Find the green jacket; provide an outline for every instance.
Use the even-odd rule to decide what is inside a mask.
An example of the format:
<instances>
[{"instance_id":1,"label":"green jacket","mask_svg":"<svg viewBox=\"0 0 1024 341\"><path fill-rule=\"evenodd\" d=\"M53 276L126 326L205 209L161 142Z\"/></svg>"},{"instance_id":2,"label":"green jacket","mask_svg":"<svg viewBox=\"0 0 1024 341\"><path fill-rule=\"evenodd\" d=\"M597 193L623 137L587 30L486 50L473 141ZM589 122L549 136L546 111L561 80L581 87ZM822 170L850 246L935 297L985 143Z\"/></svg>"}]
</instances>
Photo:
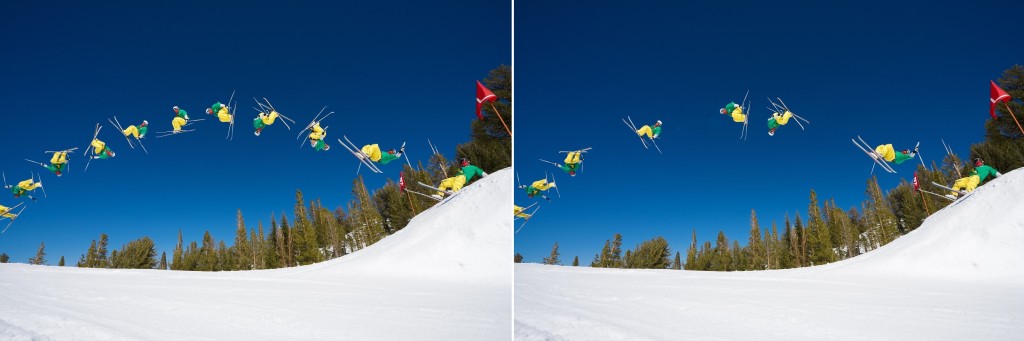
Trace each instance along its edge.
<instances>
[{"instance_id":1,"label":"green jacket","mask_svg":"<svg viewBox=\"0 0 1024 341\"><path fill-rule=\"evenodd\" d=\"M476 176L481 176L481 177L485 174L483 170L473 165L468 165L461 168L459 174L464 176L467 184Z\"/></svg>"},{"instance_id":2,"label":"green jacket","mask_svg":"<svg viewBox=\"0 0 1024 341\"><path fill-rule=\"evenodd\" d=\"M265 127L265 125L260 117L258 117L254 119L254 128L259 129L261 129Z\"/></svg>"},{"instance_id":3,"label":"green jacket","mask_svg":"<svg viewBox=\"0 0 1024 341\"><path fill-rule=\"evenodd\" d=\"M382 152L384 153L381 153L381 158L379 162L381 165L386 164L401 157L396 154L391 154L386 152Z\"/></svg>"},{"instance_id":4,"label":"green jacket","mask_svg":"<svg viewBox=\"0 0 1024 341\"><path fill-rule=\"evenodd\" d=\"M318 140L314 148L317 151L324 151L325 149L326 143L321 139L319 140Z\"/></svg>"},{"instance_id":5,"label":"green jacket","mask_svg":"<svg viewBox=\"0 0 1024 341\"><path fill-rule=\"evenodd\" d=\"M736 103L732 102L731 102L725 106L726 112L726 114L731 114L738 106Z\"/></svg>"},{"instance_id":6,"label":"green jacket","mask_svg":"<svg viewBox=\"0 0 1024 341\"><path fill-rule=\"evenodd\" d=\"M770 129L774 129L778 127L779 125L776 121L774 117L774 116L770 118L769 118L767 122L768 128Z\"/></svg>"},{"instance_id":7,"label":"green jacket","mask_svg":"<svg viewBox=\"0 0 1024 341\"><path fill-rule=\"evenodd\" d=\"M148 125L146 126L138 126L137 128L140 135L140 137L144 135L148 132ZM179 110L180 112L180 109Z\"/></svg>"},{"instance_id":8,"label":"green jacket","mask_svg":"<svg viewBox=\"0 0 1024 341\"><path fill-rule=\"evenodd\" d=\"M652 126L652 135L659 135L661 131L662 127L660 126Z\"/></svg>"},{"instance_id":9,"label":"green jacket","mask_svg":"<svg viewBox=\"0 0 1024 341\"><path fill-rule=\"evenodd\" d=\"M973 170L971 175L979 177L979 183L985 180L989 175L993 175L995 178L999 175L998 171L992 167L987 165L981 165L983 166L977 167Z\"/></svg>"},{"instance_id":10,"label":"green jacket","mask_svg":"<svg viewBox=\"0 0 1024 341\"><path fill-rule=\"evenodd\" d=\"M59 171L63 171L65 163L60 163L62 164L56 164L46 165L45 168L54 173L55 173Z\"/></svg>"},{"instance_id":11,"label":"green jacket","mask_svg":"<svg viewBox=\"0 0 1024 341\"><path fill-rule=\"evenodd\" d=\"M560 167L564 172L568 173L571 171L579 172L581 166L580 162L575 164L571 164L561 165L561 167Z\"/></svg>"},{"instance_id":12,"label":"green jacket","mask_svg":"<svg viewBox=\"0 0 1024 341\"><path fill-rule=\"evenodd\" d=\"M186 111L183 109L179 108L177 115L177 117L185 118L187 115L187 111Z\"/></svg>"},{"instance_id":13,"label":"green jacket","mask_svg":"<svg viewBox=\"0 0 1024 341\"><path fill-rule=\"evenodd\" d=\"M914 156L909 154L905 154L902 152L895 152L895 157L893 161L894 164L900 164L906 161L914 158Z\"/></svg>"},{"instance_id":14,"label":"green jacket","mask_svg":"<svg viewBox=\"0 0 1024 341\"><path fill-rule=\"evenodd\" d=\"M16 196L18 196L23 195L26 191L22 188L18 186L13 186L11 189L12 193Z\"/></svg>"},{"instance_id":15,"label":"green jacket","mask_svg":"<svg viewBox=\"0 0 1024 341\"><path fill-rule=\"evenodd\" d=\"M215 114L222 108L225 106L221 103L219 102L215 102L211 107L212 112Z\"/></svg>"},{"instance_id":16,"label":"green jacket","mask_svg":"<svg viewBox=\"0 0 1024 341\"><path fill-rule=\"evenodd\" d=\"M540 191L535 188L531 185L526 187L526 193L531 196L538 194Z\"/></svg>"}]
</instances>

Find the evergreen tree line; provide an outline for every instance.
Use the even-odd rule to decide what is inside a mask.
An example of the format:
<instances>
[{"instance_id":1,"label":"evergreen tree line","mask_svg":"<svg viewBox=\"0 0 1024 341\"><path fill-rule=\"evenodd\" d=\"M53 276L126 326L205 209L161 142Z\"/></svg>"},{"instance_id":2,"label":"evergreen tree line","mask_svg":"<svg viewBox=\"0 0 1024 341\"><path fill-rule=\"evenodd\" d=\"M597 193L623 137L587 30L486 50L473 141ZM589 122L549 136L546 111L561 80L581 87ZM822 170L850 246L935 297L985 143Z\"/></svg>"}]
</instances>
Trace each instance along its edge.
<instances>
[{"instance_id":1,"label":"evergreen tree line","mask_svg":"<svg viewBox=\"0 0 1024 341\"><path fill-rule=\"evenodd\" d=\"M859 207L839 208L833 198L820 203L815 190L810 191L806 222L798 213L792 221L787 213L781 230L774 220L769 228L761 228L755 211L751 210L751 226L746 245L741 246L739 240L731 240L720 230L714 243L707 241L699 244L694 230L683 268L690 270L731 271L793 268L824 264L850 258L877 248L919 227L928 216L950 204L948 200L926 195L915 190L912 183L906 179L884 195L874 176L867 181L866 198ZM915 171L921 188L944 194L944 190L936 190L930 183L950 184L955 180L970 175L974 167L971 160L979 156L989 165L1005 173L1024 166L1024 134L1001 102L997 108L1000 120L987 120L985 140L970 147L971 156L964 160L954 153L945 154L940 165L933 161L929 168L919 164ZM675 260L668 262L669 246L661 237L645 241L632 250L621 251L621 234L615 234L594 257L591 267L632 268L681 268L677 252ZM1015 99L1024 98L1024 67L1016 65L1004 72L997 84ZM1024 107L1016 100L1007 104L1015 114L1024 114ZM557 264L557 242L551 256L544 259L545 264ZM516 253L516 262L522 262L522 256Z\"/></svg>"},{"instance_id":2,"label":"evergreen tree line","mask_svg":"<svg viewBox=\"0 0 1024 341\"><path fill-rule=\"evenodd\" d=\"M205 231L202 240L185 243L180 229L170 263L163 252L160 260L155 260L156 251L150 238L142 237L107 255L107 236L102 234L99 242L94 240L79 262L80 267L120 268L125 267L182 270L217 271L267 269L305 265L336 258L366 247L404 228L415 215L432 206L436 201L418 196L402 193L394 180L387 179L385 185L371 194L360 175L352 182L352 199L344 209L340 207L331 210L323 206L319 199L306 201L301 191L297 189L293 211L293 222L282 212L280 220L272 213L268 231L260 220L255 228L247 226L240 209L237 213L234 239L230 247L225 240L216 240L209 231ZM466 157L474 164L489 172L511 166L511 140L490 105L484 105L485 120L473 120L471 127L471 140L456 147L457 158ZM411 190L430 192L415 183L437 184L459 172L459 165L448 161L442 154L433 154L425 167L420 161L415 169L407 164L402 166L405 180ZM507 124L511 125L511 68L503 65L491 71L483 83L500 98L494 104Z\"/></svg>"}]
</instances>

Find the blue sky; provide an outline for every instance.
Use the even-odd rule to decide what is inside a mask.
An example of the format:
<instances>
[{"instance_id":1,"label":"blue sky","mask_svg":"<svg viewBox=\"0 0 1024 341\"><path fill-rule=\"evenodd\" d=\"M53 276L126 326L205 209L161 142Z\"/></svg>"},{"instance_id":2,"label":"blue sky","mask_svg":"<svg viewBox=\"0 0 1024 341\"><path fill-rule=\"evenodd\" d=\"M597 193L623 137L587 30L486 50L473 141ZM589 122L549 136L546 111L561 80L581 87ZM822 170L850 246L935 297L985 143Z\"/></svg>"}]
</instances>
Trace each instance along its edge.
<instances>
[{"instance_id":1,"label":"blue sky","mask_svg":"<svg viewBox=\"0 0 1024 341\"><path fill-rule=\"evenodd\" d=\"M578 255L585 266L615 232L623 234L623 248L632 248L642 241L663 235L684 256L694 229L700 242L713 241L719 230L746 245L752 209L756 210L762 229L798 213L805 219L811 188L821 200L832 198L845 209L861 203L872 162L849 141L858 134L874 145L892 142L898 148L910 148L919 141L925 162L942 160L942 138L964 157L973 143L981 141L988 108L988 83L1024 57L1024 47L1011 38L1018 27L998 14L1019 12L1024 5L1010 1L959 3L908 2L904 4L852 2L600 2L581 6L572 2L516 2L515 79L517 124L515 166L524 183L543 177L545 171L557 171L561 197L542 203L537 216L516 235L516 249L530 262L540 262L557 240L564 265ZM805 132L791 122L769 138L765 122L769 116L767 97L781 97L795 113L811 121ZM640 126L661 119L665 124L659 144L665 155L644 148L619 119L628 115ZM749 140L738 141L740 126L717 111L730 101L740 101L749 88L752 104ZM590 147L581 174L573 179L537 158L562 162L559 150ZM898 175L879 174L881 184L886 190L911 177L916 161L897 166ZM519 191L514 201L522 206L535 201Z\"/></svg>"},{"instance_id":2,"label":"blue sky","mask_svg":"<svg viewBox=\"0 0 1024 341\"><path fill-rule=\"evenodd\" d=\"M261 220L268 231L271 214L291 213L295 189L302 189L307 200L318 198L330 209L347 204L358 162L337 145L336 138L346 135L357 144L379 143L384 148L397 148L404 140L412 162L429 157L428 138L451 158L457 144L468 141L474 108L475 83L500 64L511 64L511 4L499 1L448 1L438 4L408 1L338 2L134 2L70 3L45 1L0 4L4 17L0 30L6 33L0 43L0 88L5 112L0 131L0 144L7 146L0 164L11 184L45 169L22 160L49 161L46 151L87 145L97 121L105 126L99 136L118 154L113 160L94 160L86 173L82 149L72 157L70 173L58 179L49 173L42 175L48 198L29 204L23 216L0 239L0 250L17 262L25 262L45 240L50 265L63 255L71 266L101 232L110 235L110 250L145 235L155 239L159 251L172 251L180 228L186 241L199 240L207 229L219 240L233 241L236 209L241 209L251 229ZM123 126L149 120L152 132L169 130L175 104L204 121L195 123L196 132L159 139L149 136L144 140L150 155L131 149L106 120L116 114ZM299 150L298 131L324 106L336 113L325 121L332 150L316 154L308 145ZM300 122L289 131L279 121L255 138L250 120L255 116L253 97L269 99L281 112ZM234 88L239 105L235 139L225 141L226 126L203 112L214 101L226 101ZM398 176L400 165L383 166L384 176L362 172L371 190ZM9 195L0 197L0 203L10 206L18 201Z\"/></svg>"}]
</instances>

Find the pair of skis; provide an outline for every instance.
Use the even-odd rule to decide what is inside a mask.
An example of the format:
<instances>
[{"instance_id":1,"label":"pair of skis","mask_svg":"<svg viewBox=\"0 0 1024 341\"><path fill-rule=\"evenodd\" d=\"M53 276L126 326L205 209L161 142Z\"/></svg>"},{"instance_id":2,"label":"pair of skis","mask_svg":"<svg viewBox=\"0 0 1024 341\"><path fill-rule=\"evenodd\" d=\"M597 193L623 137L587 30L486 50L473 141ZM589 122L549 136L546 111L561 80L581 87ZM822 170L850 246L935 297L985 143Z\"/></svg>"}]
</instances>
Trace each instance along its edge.
<instances>
[{"instance_id":1,"label":"pair of skis","mask_svg":"<svg viewBox=\"0 0 1024 341\"><path fill-rule=\"evenodd\" d=\"M294 120L282 114L274 108L270 102L264 96L263 98L265 102L266 100L266 104L261 103L257 99L253 98L254 100L260 108L258 109L254 108L259 112L268 114L268 115L272 112L277 112L279 117L281 117L284 124L290 132L290 126L288 125L288 121L292 122L292 124L296 124ZM256 119L260 119L258 115Z\"/></svg>"},{"instance_id":2,"label":"pair of skis","mask_svg":"<svg viewBox=\"0 0 1024 341\"><path fill-rule=\"evenodd\" d=\"M630 129L636 135L638 130L633 123L630 116L627 116L627 118L622 120ZM659 154L663 154L653 138L651 138L650 141L655 147L659 153ZM638 135L641 141L645 148L649 149L649 148L644 140L642 135Z\"/></svg>"},{"instance_id":3,"label":"pair of skis","mask_svg":"<svg viewBox=\"0 0 1024 341\"><path fill-rule=\"evenodd\" d=\"M304 129L300 131L296 138L297 140L300 139L302 134L306 131L311 129L315 125L322 121L334 113L333 111L321 117L326 108L326 106L321 109L321 110L315 117ZM302 148L306 142L303 141L299 148ZM328 127L323 127L325 134Z\"/></svg>"},{"instance_id":4,"label":"pair of skis","mask_svg":"<svg viewBox=\"0 0 1024 341\"><path fill-rule=\"evenodd\" d=\"M851 140L854 144L870 157L878 165L886 171L890 173L897 173L888 162L883 159L881 155L877 154L871 146L871 145L866 142L858 135L856 140L852 139ZM872 164L872 173L875 166ZM858 144L858 139L860 142ZM863 143L863 145L859 144Z\"/></svg>"},{"instance_id":5,"label":"pair of skis","mask_svg":"<svg viewBox=\"0 0 1024 341\"><path fill-rule=\"evenodd\" d=\"M108 122L109 122L119 130L125 138L131 148L134 149L134 146L128 135L124 135L124 129L115 116L113 116L113 119L108 118ZM140 146L147 155L148 152L141 141L141 136L137 141Z\"/></svg>"},{"instance_id":6,"label":"pair of skis","mask_svg":"<svg viewBox=\"0 0 1024 341\"><path fill-rule=\"evenodd\" d=\"M797 115L790 110L781 99L777 97L778 103L773 102L770 98L768 98L769 102L774 108L774 111L772 108L768 108L769 110L777 113L781 112L782 113L788 112L792 114L793 118L796 118L795 122L800 126L802 130L806 130L801 122L802 121L805 123L810 124L809 121Z\"/></svg>"},{"instance_id":7,"label":"pair of skis","mask_svg":"<svg viewBox=\"0 0 1024 341\"><path fill-rule=\"evenodd\" d=\"M535 216L536 212L539 210L540 206L538 206L530 213L526 213L527 217L523 218L524 222L520 225L520 227L515 230L514 233L518 233L533 216ZM534 202L534 203L528 206L523 208L521 212L525 212L535 205L537 205L537 202ZM514 219L519 219L519 217L514 217Z\"/></svg>"},{"instance_id":8,"label":"pair of skis","mask_svg":"<svg viewBox=\"0 0 1024 341\"><path fill-rule=\"evenodd\" d=\"M92 140L90 140L90 143L85 147L84 156L88 157L87 165L86 166L84 171L87 171L93 157L88 155L90 150L92 147L92 141L96 140L98 136L98 134L102 128L102 127L98 122L94 131L94 135Z\"/></svg>"},{"instance_id":9,"label":"pair of skis","mask_svg":"<svg viewBox=\"0 0 1024 341\"><path fill-rule=\"evenodd\" d=\"M748 134L748 126L750 119L750 115L749 111L752 109L747 102L746 103L749 93L749 88L740 104L741 108L745 108L747 109L744 113L744 120L743 125L741 129L740 139L746 141Z\"/></svg>"},{"instance_id":10,"label":"pair of skis","mask_svg":"<svg viewBox=\"0 0 1024 341\"><path fill-rule=\"evenodd\" d=\"M8 228L15 222L17 218L21 216L22 212L28 207L26 206L20 209L17 213L14 213L14 216L6 226L0 233L1 234L5 233ZM25 203L22 202L10 208L6 213L10 213L16 209L20 206L21 206Z\"/></svg>"},{"instance_id":11,"label":"pair of skis","mask_svg":"<svg viewBox=\"0 0 1024 341\"><path fill-rule=\"evenodd\" d=\"M449 190L442 190L437 187L422 183L421 181L416 183L426 188L429 188L435 191L441 191L445 193L445 197L441 197L438 195L426 195L421 193L417 193L431 198L438 201L444 200L442 199L453 196L456 192Z\"/></svg>"},{"instance_id":12,"label":"pair of skis","mask_svg":"<svg viewBox=\"0 0 1024 341\"><path fill-rule=\"evenodd\" d=\"M950 191L959 193L959 196L955 198L950 195L938 195L937 193L933 193L926 191L922 191L934 195L940 196L948 200L954 201L961 200L969 195L974 192L968 192L964 190L956 190L950 187L934 182L931 182L934 186L945 189Z\"/></svg>"}]
</instances>

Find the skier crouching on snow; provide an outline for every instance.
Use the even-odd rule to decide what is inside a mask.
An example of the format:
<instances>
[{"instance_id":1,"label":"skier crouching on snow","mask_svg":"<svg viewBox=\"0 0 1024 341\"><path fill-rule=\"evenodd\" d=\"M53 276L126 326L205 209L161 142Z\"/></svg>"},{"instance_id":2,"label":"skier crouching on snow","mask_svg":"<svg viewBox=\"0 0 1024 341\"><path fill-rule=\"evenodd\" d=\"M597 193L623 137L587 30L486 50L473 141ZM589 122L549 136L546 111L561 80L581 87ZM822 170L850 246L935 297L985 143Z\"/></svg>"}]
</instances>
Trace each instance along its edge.
<instances>
[{"instance_id":1,"label":"skier crouching on snow","mask_svg":"<svg viewBox=\"0 0 1024 341\"><path fill-rule=\"evenodd\" d=\"M271 110L271 112L269 115L263 112L259 113L257 118L255 118L253 122L255 130L254 134L257 136L260 136L262 130L267 126L272 125L275 121L279 114L276 110Z\"/></svg>"},{"instance_id":2,"label":"skier crouching on snow","mask_svg":"<svg viewBox=\"0 0 1024 341\"><path fill-rule=\"evenodd\" d=\"M311 127L311 131L308 136L312 146L316 151L326 151L331 147L324 142L324 138L326 137L326 133L325 129L321 127L319 122L314 122L313 126Z\"/></svg>"},{"instance_id":3,"label":"skier crouching on snow","mask_svg":"<svg viewBox=\"0 0 1024 341\"><path fill-rule=\"evenodd\" d=\"M542 191L546 191L553 187L556 187L556 183L552 182L548 183L546 179L542 179L534 182L528 186L524 186L520 185L519 188L525 188L527 195L531 198L538 194ZM546 200L550 201L550 199L541 193L541 197Z\"/></svg>"},{"instance_id":4,"label":"skier crouching on snow","mask_svg":"<svg viewBox=\"0 0 1024 341\"><path fill-rule=\"evenodd\" d=\"M733 102L731 102L724 107L726 108L721 108L720 111L721 114L730 114L733 120L738 123L742 123L746 122L747 117L743 112L742 108L743 107Z\"/></svg>"},{"instance_id":5,"label":"skier crouching on snow","mask_svg":"<svg viewBox=\"0 0 1024 341\"><path fill-rule=\"evenodd\" d=\"M94 139L91 143L91 145L94 149L94 155L91 157L94 159L107 159L115 156L115 153L109 148L107 146L104 142L98 139Z\"/></svg>"},{"instance_id":6,"label":"skier crouching on snow","mask_svg":"<svg viewBox=\"0 0 1024 341\"><path fill-rule=\"evenodd\" d=\"M43 187L41 182L36 182L32 179L28 179L20 182L17 186L6 186L5 188L11 189L12 192L15 198L19 198L20 196L25 195L31 199L35 201L37 199L26 193L29 191L33 191L37 188Z\"/></svg>"},{"instance_id":7,"label":"skier crouching on snow","mask_svg":"<svg viewBox=\"0 0 1024 341\"><path fill-rule=\"evenodd\" d=\"M175 113L175 117L172 121L173 133L179 133L186 124L189 119L188 113L184 110L179 108L177 105L172 108Z\"/></svg>"},{"instance_id":8,"label":"skier crouching on snow","mask_svg":"<svg viewBox=\"0 0 1024 341\"><path fill-rule=\"evenodd\" d=\"M148 130L148 121L144 120L137 128L135 125L131 125L122 131L125 137L132 136L138 140L144 137Z\"/></svg>"},{"instance_id":9,"label":"skier crouching on snow","mask_svg":"<svg viewBox=\"0 0 1024 341\"><path fill-rule=\"evenodd\" d=\"M448 190L453 193L459 191L466 184L475 177L479 176L482 178L487 176L487 173L480 168L470 164L468 158L460 158L460 165L461 167L458 175L442 180L438 188L439 192L435 195L438 197L443 197Z\"/></svg>"},{"instance_id":10,"label":"skier crouching on snow","mask_svg":"<svg viewBox=\"0 0 1024 341\"><path fill-rule=\"evenodd\" d=\"M637 134L640 136L646 135L648 138L653 139L658 138L659 135L662 128L662 122L659 120L657 120L653 127L646 125L642 126L641 128L637 130Z\"/></svg>"},{"instance_id":11,"label":"skier crouching on snow","mask_svg":"<svg viewBox=\"0 0 1024 341\"><path fill-rule=\"evenodd\" d=\"M576 174L576 172L580 170L582 161L581 157L582 151L576 151L574 152L569 152L566 157L564 161L565 165L555 165L560 167L563 171L574 177Z\"/></svg>"},{"instance_id":12,"label":"skier crouching on snow","mask_svg":"<svg viewBox=\"0 0 1024 341\"><path fill-rule=\"evenodd\" d=\"M366 145L361 148L362 153L368 156L369 160L383 165L401 157L405 151L403 146L399 152L394 149L390 149L385 153L382 152L378 144L369 144L371 145ZM360 158L363 158L363 155L356 155Z\"/></svg>"},{"instance_id":13,"label":"skier crouching on snow","mask_svg":"<svg viewBox=\"0 0 1024 341\"><path fill-rule=\"evenodd\" d=\"M980 157L974 159L975 167L974 169L968 177L957 179L954 183L952 187L954 191L949 195L946 196L955 199L956 199L962 189L967 192L971 192L984 180L990 175L996 178L1002 174L992 167L984 164L984 162Z\"/></svg>"},{"instance_id":14,"label":"skier crouching on snow","mask_svg":"<svg viewBox=\"0 0 1024 341\"><path fill-rule=\"evenodd\" d=\"M774 112L771 118L769 118L767 124L768 124L769 132L768 131L769 136L773 136L776 129L780 126L786 125L788 123L789 119L793 117L793 113L787 110L781 115L777 112Z\"/></svg>"},{"instance_id":15,"label":"skier crouching on snow","mask_svg":"<svg viewBox=\"0 0 1024 341\"><path fill-rule=\"evenodd\" d=\"M875 158L880 157L886 161L896 164L900 164L915 157L919 148L915 148L912 153L909 149L905 149L898 153L896 153L892 144L883 144L885 145L880 145L875 148Z\"/></svg>"},{"instance_id":16,"label":"skier crouching on snow","mask_svg":"<svg viewBox=\"0 0 1024 341\"><path fill-rule=\"evenodd\" d=\"M220 122L228 123L232 122L232 115L229 108L220 102L215 102L211 107L206 109L206 113L211 115L216 114Z\"/></svg>"}]
</instances>

